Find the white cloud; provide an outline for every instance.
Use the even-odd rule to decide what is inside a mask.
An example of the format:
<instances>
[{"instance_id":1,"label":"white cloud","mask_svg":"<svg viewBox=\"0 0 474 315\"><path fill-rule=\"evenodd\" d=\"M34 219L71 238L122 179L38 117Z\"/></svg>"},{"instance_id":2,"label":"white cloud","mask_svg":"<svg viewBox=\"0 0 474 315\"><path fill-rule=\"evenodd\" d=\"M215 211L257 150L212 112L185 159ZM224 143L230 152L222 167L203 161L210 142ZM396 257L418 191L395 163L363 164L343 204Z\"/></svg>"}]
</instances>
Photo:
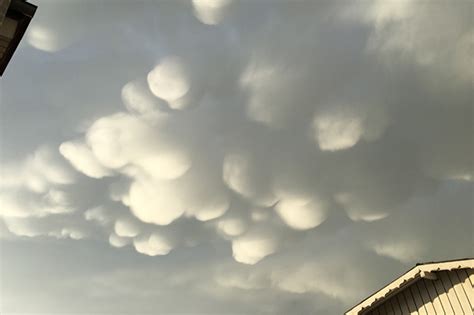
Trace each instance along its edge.
<instances>
[{"instance_id":1,"label":"white cloud","mask_svg":"<svg viewBox=\"0 0 474 315\"><path fill-rule=\"evenodd\" d=\"M140 232L140 227L138 222L131 218L119 218L115 223L114 228L115 234L120 237L133 237L137 236Z\"/></svg>"},{"instance_id":2,"label":"white cloud","mask_svg":"<svg viewBox=\"0 0 474 315\"><path fill-rule=\"evenodd\" d=\"M251 212L251 219L255 222L260 222L265 221L269 219L270 215L269 211L262 209L256 208L258 209L252 209Z\"/></svg>"},{"instance_id":3,"label":"white cloud","mask_svg":"<svg viewBox=\"0 0 474 315\"><path fill-rule=\"evenodd\" d=\"M31 221L18 219L19 218L7 217L4 220L6 226L9 231L14 234L18 236L34 237L39 236L43 234L40 229L39 227L34 226Z\"/></svg>"},{"instance_id":4,"label":"white cloud","mask_svg":"<svg viewBox=\"0 0 474 315\"><path fill-rule=\"evenodd\" d=\"M337 114L316 116L313 123L314 134L321 150L329 151L333 151L350 148L356 144L361 138L363 131L362 122L360 118L341 113Z\"/></svg>"},{"instance_id":5,"label":"white cloud","mask_svg":"<svg viewBox=\"0 0 474 315\"><path fill-rule=\"evenodd\" d=\"M278 247L278 242L276 236L270 231L263 229L253 229L242 236L232 241L232 250L234 259L241 263L253 265L257 263L267 256L277 251Z\"/></svg>"},{"instance_id":6,"label":"white cloud","mask_svg":"<svg viewBox=\"0 0 474 315\"><path fill-rule=\"evenodd\" d=\"M119 247L117 248L123 247L127 245L132 242L131 241L130 238L124 237L119 236L114 233L111 233L109 237L109 243L114 247Z\"/></svg>"},{"instance_id":7,"label":"white cloud","mask_svg":"<svg viewBox=\"0 0 474 315\"><path fill-rule=\"evenodd\" d=\"M75 178L74 174L57 152L53 150L48 146L41 146L25 158L19 161L4 163L2 167L2 180L0 184L0 188L13 189L25 189L39 194L47 191L49 187L57 185L65 185L74 183Z\"/></svg>"},{"instance_id":8,"label":"white cloud","mask_svg":"<svg viewBox=\"0 0 474 315\"><path fill-rule=\"evenodd\" d=\"M420 256L425 254L424 249L418 240L413 240L404 242L396 240L398 241L379 242L375 241L372 247L375 252L379 255L389 257L397 260L403 263L415 263Z\"/></svg>"},{"instance_id":9,"label":"white cloud","mask_svg":"<svg viewBox=\"0 0 474 315\"><path fill-rule=\"evenodd\" d=\"M195 15L202 23L210 25L215 25L221 22L224 16L224 12L227 6L231 4L232 0L192 0Z\"/></svg>"},{"instance_id":10,"label":"white cloud","mask_svg":"<svg viewBox=\"0 0 474 315\"><path fill-rule=\"evenodd\" d=\"M91 27L95 23L92 23L94 16L84 7L72 1L68 2L64 5L61 0L46 0L43 7L48 7L45 9L35 11L35 22L29 27L25 37L27 43L38 50L52 54L59 53L74 44L83 36L88 32L87 26Z\"/></svg>"},{"instance_id":11,"label":"white cloud","mask_svg":"<svg viewBox=\"0 0 474 315\"><path fill-rule=\"evenodd\" d=\"M226 196L222 196L215 199L215 201L208 204L194 211L195 218L201 221L207 221L215 219L221 217L228 209L230 204Z\"/></svg>"},{"instance_id":12,"label":"white cloud","mask_svg":"<svg viewBox=\"0 0 474 315\"><path fill-rule=\"evenodd\" d=\"M109 223L111 221L111 217L108 210L102 206L98 206L87 210L84 213L84 218L88 221L92 221L96 222L101 225L105 225Z\"/></svg>"},{"instance_id":13,"label":"white cloud","mask_svg":"<svg viewBox=\"0 0 474 315\"><path fill-rule=\"evenodd\" d=\"M159 135L159 127L143 119L123 113L119 113L114 115L102 118L96 121L90 128L87 133L87 141L91 148L92 152L102 165L112 169L121 169L122 172L126 173L131 170L136 173L134 166L139 167L147 174L159 179L175 179L185 174L191 166L192 162L190 157L185 149L172 142L163 134Z\"/></svg>"},{"instance_id":14,"label":"white cloud","mask_svg":"<svg viewBox=\"0 0 474 315\"><path fill-rule=\"evenodd\" d=\"M234 154L226 156L224 161L223 168L223 178L229 187L235 191L245 196L251 196L252 192L252 187L249 187L249 181L248 177L251 176L249 168L249 160L245 157L241 155Z\"/></svg>"},{"instance_id":15,"label":"white cloud","mask_svg":"<svg viewBox=\"0 0 474 315\"><path fill-rule=\"evenodd\" d=\"M247 228L247 227L246 223L242 220L237 218L225 218L221 220L220 220L217 225L220 231L222 231L225 235L230 236L238 236L245 232Z\"/></svg>"},{"instance_id":16,"label":"white cloud","mask_svg":"<svg viewBox=\"0 0 474 315\"><path fill-rule=\"evenodd\" d=\"M364 281L363 277L355 273L350 270L351 266L347 264L335 261L329 262L326 258L321 262L309 262L305 264L298 265L284 272L279 272L272 275L274 281L281 290L299 294L309 293L316 294L322 294L327 297L335 298L339 300L344 300L353 299L358 296L354 290L356 286L356 281L360 281L358 286L361 288ZM347 278L343 280L333 278L335 271L344 272ZM332 262L333 266L330 265Z\"/></svg>"},{"instance_id":17,"label":"white cloud","mask_svg":"<svg viewBox=\"0 0 474 315\"><path fill-rule=\"evenodd\" d=\"M415 13L412 10L413 0L401 0L399 1L387 2L377 1L373 1L373 4L370 9L367 13L369 17L375 21L377 25L392 21L398 21L411 16Z\"/></svg>"},{"instance_id":18,"label":"white cloud","mask_svg":"<svg viewBox=\"0 0 474 315\"><path fill-rule=\"evenodd\" d=\"M468 68L458 66L462 64L466 66L469 59L467 43L472 41L472 16L469 12L470 3L461 1L454 4L447 2L438 2L434 3L405 0L401 1L391 1L375 0L369 7L364 18L376 27L369 43L369 48L380 52L390 58L409 58L421 67L436 69L445 76L453 76L468 82L472 80L472 71Z\"/></svg>"},{"instance_id":19,"label":"white cloud","mask_svg":"<svg viewBox=\"0 0 474 315\"><path fill-rule=\"evenodd\" d=\"M43 199L45 204L44 207L44 212L54 214L70 213L75 211L74 206L73 206L69 196L63 191L58 190L54 189L50 189Z\"/></svg>"},{"instance_id":20,"label":"white cloud","mask_svg":"<svg viewBox=\"0 0 474 315\"><path fill-rule=\"evenodd\" d=\"M8 217L26 217L30 216L29 207L26 205L22 205L22 199L17 196L13 194L8 194L4 192L0 194L0 203L2 206L1 215Z\"/></svg>"},{"instance_id":21,"label":"white cloud","mask_svg":"<svg viewBox=\"0 0 474 315\"><path fill-rule=\"evenodd\" d=\"M326 220L328 214L327 205L322 201L316 198L294 197L280 200L274 208L284 222L293 229L302 230L310 229L318 226Z\"/></svg>"},{"instance_id":22,"label":"white cloud","mask_svg":"<svg viewBox=\"0 0 474 315\"><path fill-rule=\"evenodd\" d=\"M129 204L131 210L135 216L144 222L157 224L160 225L167 225L182 216L185 212L184 201L179 198L169 185L150 182L136 181L130 186L130 199Z\"/></svg>"},{"instance_id":23,"label":"white cloud","mask_svg":"<svg viewBox=\"0 0 474 315\"><path fill-rule=\"evenodd\" d=\"M240 79L240 84L245 92L249 93L249 99L246 105L246 113L248 118L252 120L273 128L280 128L287 125L294 112L300 105L294 103L298 96L293 89L295 83L301 78L294 69L290 70L276 61L272 62L264 55L252 58L249 63L242 73Z\"/></svg>"},{"instance_id":24,"label":"white cloud","mask_svg":"<svg viewBox=\"0 0 474 315\"><path fill-rule=\"evenodd\" d=\"M47 192L40 194L18 190L5 190L0 192L0 203L2 207L0 215L6 217L26 218L29 217L43 217L56 214L65 214L73 212L76 210L69 197L64 191L53 189L49 189Z\"/></svg>"},{"instance_id":25,"label":"white cloud","mask_svg":"<svg viewBox=\"0 0 474 315\"><path fill-rule=\"evenodd\" d=\"M61 230L57 231L52 231L47 234L48 236L52 236L60 239L63 238L70 238L74 240L79 240L84 238L85 236L79 229L73 228L62 228Z\"/></svg>"},{"instance_id":26,"label":"white cloud","mask_svg":"<svg viewBox=\"0 0 474 315\"><path fill-rule=\"evenodd\" d=\"M165 113L159 111L158 106L159 105L157 100L149 90L147 86L143 86L140 82L135 81L131 81L124 85L122 89L121 94L122 100L128 110L140 114L146 114L148 115L157 113L161 114L162 118L167 117Z\"/></svg>"},{"instance_id":27,"label":"white cloud","mask_svg":"<svg viewBox=\"0 0 474 315\"><path fill-rule=\"evenodd\" d=\"M218 272L215 278L215 282L220 286L226 288L236 288L246 290L265 289L268 284L265 278L265 276L255 272L256 273L245 274L247 273L240 273L234 270L230 271L225 269L225 270Z\"/></svg>"},{"instance_id":28,"label":"white cloud","mask_svg":"<svg viewBox=\"0 0 474 315\"><path fill-rule=\"evenodd\" d=\"M114 169L123 167L129 163L134 149L141 151L144 149L139 145L144 143L148 137L150 129L138 119L124 113L120 113L111 116L102 118L96 121L89 129L86 136L87 143L91 147L92 151L102 165Z\"/></svg>"},{"instance_id":29,"label":"white cloud","mask_svg":"<svg viewBox=\"0 0 474 315\"><path fill-rule=\"evenodd\" d=\"M11 217L4 217L3 219L8 230L16 236L30 237L47 236L62 239L69 238L75 240L82 239L88 237L88 233L87 229L81 226L70 217L66 216L51 216L47 217L31 217L27 218Z\"/></svg>"},{"instance_id":30,"label":"white cloud","mask_svg":"<svg viewBox=\"0 0 474 315\"><path fill-rule=\"evenodd\" d=\"M140 159L135 162L138 166L142 167L145 172L156 178L161 179L175 179L183 175L188 171L191 166L191 159L186 153L177 151L170 151L161 153L148 155Z\"/></svg>"},{"instance_id":31,"label":"white cloud","mask_svg":"<svg viewBox=\"0 0 474 315\"><path fill-rule=\"evenodd\" d=\"M230 153L225 156L223 164L223 179L229 188L246 198L253 201L255 204L263 206L272 206L276 201L275 197L264 187L260 185L269 185L263 181L263 176L258 176L257 165L256 167L255 162L251 157L244 153Z\"/></svg>"},{"instance_id":32,"label":"white cloud","mask_svg":"<svg viewBox=\"0 0 474 315\"><path fill-rule=\"evenodd\" d=\"M31 28L28 33L27 38L28 43L35 48L41 50L48 52L54 52L58 51L63 48L65 45L54 31L46 27L40 25L36 25Z\"/></svg>"},{"instance_id":33,"label":"white cloud","mask_svg":"<svg viewBox=\"0 0 474 315\"><path fill-rule=\"evenodd\" d=\"M161 235L156 233L154 233L147 237L142 237L134 239L133 243L136 250L140 253L151 256L163 255L167 255L173 248L173 246L170 241L165 238Z\"/></svg>"},{"instance_id":34,"label":"white cloud","mask_svg":"<svg viewBox=\"0 0 474 315\"><path fill-rule=\"evenodd\" d=\"M351 148L355 145L362 139L369 141L374 141L380 138L388 125L388 119L386 111L385 104L378 104L374 105L368 104L361 105L357 103L349 103L354 101L348 97L349 104L343 106L336 104L326 105L326 109L321 109L317 111L314 117L312 125L312 132L315 140L318 144L319 148L324 151L337 151Z\"/></svg>"},{"instance_id":35,"label":"white cloud","mask_svg":"<svg viewBox=\"0 0 474 315\"><path fill-rule=\"evenodd\" d=\"M41 148L36 151L32 158L27 160L27 164L26 168L31 167L33 172L37 173L39 175L44 177L44 179L51 183L56 184L69 184L73 182L74 178L72 173L69 169L65 167L62 161L60 160L58 155L54 153L51 149L44 147L46 148Z\"/></svg>"},{"instance_id":36,"label":"white cloud","mask_svg":"<svg viewBox=\"0 0 474 315\"><path fill-rule=\"evenodd\" d=\"M472 125L471 68L472 18L464 3L374 0L357 2L301 1L297 5L283 1L245 2L211 1L120 3L114 8L112 25L103 5L54 2L53 8L44 0L41 11L53 10L26 35L41 51L25 46L19 56L25 60L11 78L2 82L2 141L0 195L0 233L15 245L9 256L31 245L39 249L25 255L29 258L42 256L41 248L61 246L65 258L75 257L81 247L91 251L91 264L79 264L81 276L102 266L110 276L89 290L90 280L71 286L69 267L59 295L49 292L54 282L38 280L39 272L26 282L43 284L43 294L61 300L61 294L77 298L76 289L107 299L111 311L149 312L152 304L143 303L143 297L166 295L158 308L166 313L220 312L288 314L293 313L337 314L404 270L409 263L469 256L472 252L471 236L472 210ZM4 289L19 300L32 300L23 295L29 290L38 302L44 297L13 280ZM82 296L73 304L74 312L90 313L102 307ZM44 309L44 313L65 312L54 303L26 303ZM13 301L11 309L28 312L26 304ZM7 276L17 273L31 259L23 259ZM84 27L95 29L78 41ZM41 44L36 27L47 35ZM102 250L105 244L126 250ZM118 270L124 264L131 270L123 275ZM165 256L151 260L138 254ZM19 87L31 81L27 94ZM48 242L47 237L69 240ZM200 303L176 303L177 299ZM47 141L54 148L38 145ZM64 15L60 8L70 5ZM38 266L54 267L55 262ZM69 239L85 239L73 244Z\"/></svg>"},{"instance_id":37,"label":"white cloud","mask_svg":"<svg viewBox=\"0 0 474 315\"><path fill-rule=\"evenodd\" d=\"M109 176L112 174L111 171L101 165L97 160L89 148L85 144L78 142L65 142L60 145L59 150L62 155L74 166L74 168L88 176L94 178L101 178L105 176Z\"/></svg>"},{"instance_id":38,"label":"white cloud","mask_svg":"<svg viewBox=\"0 0 474 315\"><path fill-rule=\"evenodd\" d=\"M353 194L347 193L339 193L335 195L335 200L343 206L347 214L351 220L356 221L365 221L370 222L380 220L385 218L390 214L387 210L383 208L378 208L372 207L359 197Z\"/></svg>"},{"instance_id":39,"label":"white cloud","mask_svg":"<svg viewBox=\"0 0 474 315\"><path fill-rule=\"evenodd\" d=\"M190 82L184 66L181 60L177 57L167 57L160 62L153 70L148 73L147 79L149 88L154 95L170 103L170 107L174 108L172 104L177 104L172 102L178 100L186 95L190 88ZM175 109L181 109L179 106Z\"/></svg>"}]
</instances>

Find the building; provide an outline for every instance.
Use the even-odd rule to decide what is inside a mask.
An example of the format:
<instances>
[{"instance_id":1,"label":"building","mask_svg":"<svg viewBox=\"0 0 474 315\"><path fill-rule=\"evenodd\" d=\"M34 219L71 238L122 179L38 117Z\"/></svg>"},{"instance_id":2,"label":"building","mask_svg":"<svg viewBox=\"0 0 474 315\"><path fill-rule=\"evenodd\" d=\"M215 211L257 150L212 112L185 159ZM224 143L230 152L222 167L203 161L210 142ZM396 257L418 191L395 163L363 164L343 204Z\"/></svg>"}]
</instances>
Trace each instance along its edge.
<instances>
[{"instance_id":1,"label":"building","mask_svg":"<svg viewBox=\"0 0 474 315\"><path fill-rule=\"evenodd\" d=\"M37 7L23 0L0 0L0 76L2 76L15 51L21 40L29 24L35 13Z\"/></svg>"},{"instance_id":2,"label":"building","mask_svg":"<svg viewBox=\"0 0 474 315\"><path fill-rule=\"evenodd\" d=\"M463 259L451 261L434 262L419 264L407 272L347 311L345 315L371 315L394 314L474 314L474 259Z\"/></svg>"}]
</instances>

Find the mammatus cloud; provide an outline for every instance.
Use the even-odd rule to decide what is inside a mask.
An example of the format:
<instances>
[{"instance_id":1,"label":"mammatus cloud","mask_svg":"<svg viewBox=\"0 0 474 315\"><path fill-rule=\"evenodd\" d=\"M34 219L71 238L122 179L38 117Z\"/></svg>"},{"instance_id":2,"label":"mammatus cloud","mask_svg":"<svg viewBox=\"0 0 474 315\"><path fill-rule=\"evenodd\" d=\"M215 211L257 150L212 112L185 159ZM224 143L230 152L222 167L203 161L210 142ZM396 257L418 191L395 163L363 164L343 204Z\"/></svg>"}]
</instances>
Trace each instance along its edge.
<instances>
[{"instance_id":1,"label":"mammatus cloud","mask_svg":"<svg viewBox=\"0 0 474 315\"><path fill-rule=\"evenodd\" d=\"M199 19L202 23L210 25L215 25L221 22L224 17L225 11L227 6L229 6L232 2L232 0L192 0L194 11L195 16Z\"/></svg>"},{"instance_id":2,"label":"mammatus cloud","mask_svg":"<svg viewBox=\"0 0 474 315\"><path fill-rule=\"evenodd\" d=\"M228 236L238 236L245 232L246 228L246 224L243 220L236 218L231 218L227 219L223 219L219 221L218 225L218 229Z\"/></svg>"},{"instance_id":3,"label":"mammatus cloud","mask_svg":"<svg viewBox=\"0 0 474 315\"><path fill-rule=\"evenodd\" d=\"M169 186L165 185L161 187L152 183L135 182L130 186L129 202L132 212L140 219L145 222L161 225L167 225L184 214L184 208L183 201L177 196L173 192Z\"/></svg>"},{"instance_id":4,"label":"mammatus cloud","mask_svg":"<svg viewBox=\"0 0 474 315\"><path fill-rule=\"evenodd\" d=\"M176 109L180 109L178 100L185 96L188 92L190 88L190 82L186 73L186 69L178 57L167 57L158 64L153 70L148 73L147 77L148 85L151 91L155 96L167 101L170 107Z\"/></svg>"},{"instance_id":5,"label":"mammatus cloud","mask_svg":"<svg viewBox=\"0 0 474 315\"><path fill-rule=\"evenodd\" d=\"M328 212L327 207L324 202L315 197L312 199L300 197L287 198L281 199L275 207L275 209L278 214L285 223L292 228L299 230L307 230L316 227L325 221Z\"/></svg>"},{"instance_id":6,"label":"mammatus cloud","mask_svg":"<svg viewBox=\"0 0 474 315\"><path fill-rule=\"evenodd\" d=\"M73 212L74 210L68 195L61 187L72 184L74 180L74 174L52 149L48 147L42 147L24 160L19 162L13 162L3 166L2 171L2 180L0 196L3 211L2 214L5 218L16 218L43 217L52 214L57 214Z\"/></svg>"},{"instance_id":7,"label":"mammatus cloud","mask_svg":"<svg viewBox=\"0 0 474 315\"><path fill-rule=\"evenodd\" d=\"M59 148L60 153L74 166L74 168L88 176L94 178L101 178L105 176L111 175L112 173L101 165L97 160L88 147L82 143L66 142L61 144Z\"/></svg>"},{"instance_id":8,"label":"mammatus cloud","mask_svg":"<svg viewBox=\"0 0 474 315\"><path fill-rule=\"evenodd\" d=\"M465 67L470 61L468 43L472 43L473 25L469 21L473 14L465 11L470 4L462 3L453 6L446 2L442 2L437 5L431 5L415 1L401 1L388 4L383 1L375 1L368 13L368 19L375 24L375 31L371 39L369 47L388 53L402 52L402 56L407 55L422 67L432 67L450 76L454 76L464 80L472 79L472 71ZM443 43L451 42L454 45L443 48ZM431 23L431 28L428 32L423 28ZM415 12L419 10L423 11L419 14ZM437 34L436 38L431 34Z\"/></svg>"},{"instance_id":9,"label":"mammatus cloud","mask_svg":"<svg viewBox=\"0 0 474 315\"><path fill-rule=\"evenodd\" d=\"M23 187L34 192L44 192L49 185L61 185L74 183L74 174L51 147L41 147L21 162L13 162L6 165L2 168L3 181L2 182L2 187Z\"/></svg>"},{"instance_id":10,"label":"mammatus cloud","mask_svg":"<svg viewBox=\"0 0 474 315\"><path fill-rule=\"evenodd\" d=\"M366 204L356 196L351 194L345 193L339 193L334 196L335 201L339 203L345 210L349 218L354 221L369 221L367 222L376 221L382 219L390 215L384 207L374 211L371 206Z\"/></svg>"},{"instance_id":11,"label":"mammatus cloud","mask_svg":"<svg viewBox=\"0 0 474 315\"><path fill-rule=\"evenodd\" d=\"M356 117L344 117L344 113L340 113L341 117L331 116L326 116L316 117L313 125L315 136L319 145L322 150L329 150L333 151L352 147L358 142L361 136L363 128L360 119Z\"/></svg>"},{"instance_id":12,"label":"mammatus cloud","mask_svg":"<svg viewBox=\"0 0 474 315\"><path fill-rule=\"evenodd\" d=\"M258 167L251 157L245 154L237 153L231 153L226 155L223 162L223 168L222 172L224 181L230 189L247 199L253 200L257 204L263 206L270 206L274 204L276 200L272 193L264 190L268 190L267 185L262 177L257 175L258 173Z\"/></svg>"},{"instance_id":13,"label":"mammatus cloud","mask_svg":"<svg viewBox=\"0 0 474 315\"><path fill-rule=\"evenodd\" d=\"M234 259L239 262L246 264L255 264L267 256L275 252L278 247L278 240L274 232L261 228L257 227L249 231L244 235L232 241L232 250Z\"/></svg>"},{"instance_id":14,"label":"mammatus cloud","mask_svg":"<svg viewBox=\"0 0 474 315\"><path fill-rule=\"evenodd\" d=\"M137 236L140 232L140 227L137 223L132 220L124 218L121 218L116 221L114 225L114 231L117 236L124 237L133 237Z\"/></svg>"},{"instance_id":15,"label":"mammatus cloud","mask_svg":"<svg viewBox=\"0 0 474 315\"><path fill-rule=\"evenodd\" d=\"M158 234L154 233L149 236L138 238L134 240L133 244L136 250L140 253L145 254L151 256L161 255L165 255L169 253L173 247L172 246L169 241Z\"/></svg>"},{"instance_id":16,"label":"mammatus cloud","mask_svg":"<svg viewBox=\"0 0 474 315\"><path fill-rule=\"evenodd\" d=\"M105 267L99 271L79 269L78 275L54 273L48 281L40 281L52 294L34 298L36 310L48 313L68 308L49 300L66 292L73 297L72 282L95 298L78 298L73 311L93 313L103 309L92 301L98 297L110 302L111 311L177 313L181 312L263 314L337 314L416 262L471 256L473 166L472 143L472 73L470 48L472 41L472 11L466 2L375 1L348 2L197 1L118 4L112 17L103 4L44 2L18 55L29 64L2 82L3 144L0 190L0 234L5 243L26 244L31 237L45 246L59 246L46 238L68 240L62 257L89 254L79 248L97 248L83 268ZM26 289L14 286L15 274L4 288L7 311L29 310L18 297L27 296ZM17 87L30 80L36 81L28 95ZM181 300L195 301L195 309L188 310ZM32 259L21 258L18 271ZM38 131L23 135L25 129Z\"/></svg>"},{"instance_id":17,"label":"mammatus cloud","mask_svg":"<svg viewBox=\"0 0 474 315\"><path fill-rule=\"evenodd\" d=\"M346 149L354 146L362 139L369 141L374 141L380 138L388 125L385 104L376 104L376 106L361 106L356 103L352 103L348 100L344 100L349 104L344 106L333 104L322 110L315 115L312 126L315 140L322 151L334 151Z\"/></svg>"}]
</instances>

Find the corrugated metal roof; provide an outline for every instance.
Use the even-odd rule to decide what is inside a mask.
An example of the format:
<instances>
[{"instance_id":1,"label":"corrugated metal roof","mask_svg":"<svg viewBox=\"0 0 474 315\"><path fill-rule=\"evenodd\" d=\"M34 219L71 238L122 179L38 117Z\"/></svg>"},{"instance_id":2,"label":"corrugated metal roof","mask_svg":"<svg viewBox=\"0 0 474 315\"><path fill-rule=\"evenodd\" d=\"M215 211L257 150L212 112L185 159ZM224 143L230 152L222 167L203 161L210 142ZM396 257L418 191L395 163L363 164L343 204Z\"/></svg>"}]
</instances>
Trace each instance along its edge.
<instances>
[{"instance_id":1,"label":"corrugated metal roof","mask_svg":"<svg viewBox=\"0 0 474 315\"><path fill-rule=\"evenodd\" d=\"M412 313L419 314L473 314L474 294L473 288L474 280L474 259L468 259L454 260L419 264L346 312L347 315L364 314L408 314ZM445 308L452 310L446 313Z\"/></svg>"}]
</instances>

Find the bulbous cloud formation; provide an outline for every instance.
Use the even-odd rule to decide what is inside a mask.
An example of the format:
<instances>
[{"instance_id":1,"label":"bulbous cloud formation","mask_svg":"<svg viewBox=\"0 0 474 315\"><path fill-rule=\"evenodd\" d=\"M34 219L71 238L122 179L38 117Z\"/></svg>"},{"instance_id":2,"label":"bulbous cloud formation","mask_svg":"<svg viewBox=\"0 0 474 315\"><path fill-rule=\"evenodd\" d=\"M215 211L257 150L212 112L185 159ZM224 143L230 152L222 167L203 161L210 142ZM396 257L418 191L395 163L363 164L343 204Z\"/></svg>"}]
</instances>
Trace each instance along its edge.
<instances>
[{"instance_id":1,"label":"bulbous cloud formation","mask_svg":"<svg viewBox=\"0 0 474 315\"><path fill-rule=\"evenodd\" d=\"M144 313L339 314L416 263L472 256L473 163L472 40L473 31L471 3L464 1L255 1L205 0L119 2L111 13L108 3L43 0L16 60L1 83L0 236L2 243L2 312L85 313ZM24 82L34 82L25 92ZM78 296L77 289L91 294Z\"/></svg>"},{"instance_id":2,"label":"bulbous cloud formation","mask_svg":"<svg viewBox=\"0 0 474 315\"><path fill-rule=\"evenodd\" d=\"M275 207L276 211L284 222L291 227L298 230L305 230L313 228L324 222L327 216L327 209L324 203L318 199L314 200L303 198L287 198L281 199Z\"/></svg>"},{"instance_id":3,"label":"bulbous cloud formation","mask_svg":"<svg viewBox=\"0 0 474 315\"><path fill-rule=\"evenodd\" d=\"M260 261L265 257L275 252L277 249L278 244L276 236L271 231L256 227L256 228L248 232L244 235L232 241L232 248L233 256L236 261L246 264L255 264Z\"/></svg>"},{"instance_id":4,"label":"bulbous cloud formation","mask_svg":"<svg viewBox=\"0 0 474 315\"><path fill-rule=\"evenodd\" d=\"M155 233L147 237L136 239L134 241L134 246L136 250L140 253L145 254L151 256L161 255L165 255L169 253L173 246L168 241L158 234Z\"/></svg>"},{"instance_id":5,"label":"bulbous cloud formation","mask_svg":"<svg viewBox=\"0 0 474 315\"><path fill-rule=\"evenodd\" d=\"M231 4L232 0L192 0L195 15L202 23L210 25L214 25L219 23L222 21L225 9Z\"/></svg>"},{"instance_id":6,"label":"bulbous cloud formation","mask_svg":"<svg viewBox=\"0 0 474 315\"><path fill-rule=\"evenodd\" d=\"M106 168L99 164L97 160L89 149L84 144L80 143L66 142L61 144L59 148L60 153L79 171L90 177L95 178L99 178L112 174Z\"/></svg>"},{"instance_id":7,"label":"bulbous cloud formation","mask_svg":"<svg viewBox=\"0 0 474 315\"><path fill-rule=\"evenodd\" d=\"M173 108L173 101L176 101L186 95L190 88L185 68L177 57L168 57L163 60L151 71L149 73L147 77L149 87L151 91L155 96L160 98L169 102L171 107Z\"/></svg>"}]
</instances>

